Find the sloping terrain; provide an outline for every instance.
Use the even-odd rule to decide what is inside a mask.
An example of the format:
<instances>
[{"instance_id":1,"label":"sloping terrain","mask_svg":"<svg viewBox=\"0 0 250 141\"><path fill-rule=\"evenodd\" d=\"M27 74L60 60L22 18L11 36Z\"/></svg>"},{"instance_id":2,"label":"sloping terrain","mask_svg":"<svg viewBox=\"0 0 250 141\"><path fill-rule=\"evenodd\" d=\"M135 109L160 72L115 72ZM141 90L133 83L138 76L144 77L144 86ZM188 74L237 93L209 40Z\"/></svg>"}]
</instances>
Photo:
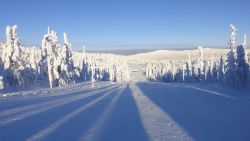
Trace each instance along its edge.
<instances>
[{"instance_id":1,"label":"sloping terrain","mask_svg":"<svg viewBox=\"0 0 250 141\"><path fill-rule=\"evenodd\" d=\"M117 84L113 83L97 83L93 89L90 84L80 85L57 89L50 89L43 93L38 93L22 96L0 97L0 135L1 141L15 141L26 140L30 141L43 140L62 140L107 141L123 141L132 140L136 141L141 140L145 141L150 140L162 141L163 140L200 140L204 141L217 140L249 140L250 123L250 100L246 97L248 91L226 91L223 93L200 87L193 85L188 85L173 83L168 84L157 82L140 81L140 82L131 81L130 83Z\"/></svg>"}]
</instances>

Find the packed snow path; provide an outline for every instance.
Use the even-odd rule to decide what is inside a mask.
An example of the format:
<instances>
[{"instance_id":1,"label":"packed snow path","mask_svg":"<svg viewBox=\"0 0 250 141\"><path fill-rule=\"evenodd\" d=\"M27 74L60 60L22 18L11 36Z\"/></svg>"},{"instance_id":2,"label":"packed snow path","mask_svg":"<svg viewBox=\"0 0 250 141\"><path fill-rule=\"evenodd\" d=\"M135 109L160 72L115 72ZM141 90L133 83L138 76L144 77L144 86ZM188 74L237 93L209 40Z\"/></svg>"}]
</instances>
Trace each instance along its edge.
<instances>
[{"instance_id":1,"label":"packed snow path","mask_svg":"<svg viewBox=\"0 0 250 141\"><path fill-rule=\"evenodd\" d=\"M147 81L147 80L144 74L142 73L144 73L146 69L146 65L145 65L140 62L130 62L129 61L128 66L130 70L130 80L134 82L140 82Z\"/></svg>"},{"instance_id":2,"label":"packed snow path","mask_svg":"<svg viewBox=\"0 0 250 141\"><path fill-rule=\"evenodd\" d=\"M0 141L20 141L24 140L31 141L43 140L56 141L133 141L163 141L167 140L172 141L176 140L181 141L191 140L206 141L227 141L234 140L250 141L250 100L236 95L230 95L192 86L186 86L183 84L168 84L157 82L132 82L123 84L105 83L100 83L94 88L89 87L89 85L76 85L62 88L50 89L40 93L31 93L27 92L25 96L20 96L0 97Z\"/></svg>"}]
</instances>

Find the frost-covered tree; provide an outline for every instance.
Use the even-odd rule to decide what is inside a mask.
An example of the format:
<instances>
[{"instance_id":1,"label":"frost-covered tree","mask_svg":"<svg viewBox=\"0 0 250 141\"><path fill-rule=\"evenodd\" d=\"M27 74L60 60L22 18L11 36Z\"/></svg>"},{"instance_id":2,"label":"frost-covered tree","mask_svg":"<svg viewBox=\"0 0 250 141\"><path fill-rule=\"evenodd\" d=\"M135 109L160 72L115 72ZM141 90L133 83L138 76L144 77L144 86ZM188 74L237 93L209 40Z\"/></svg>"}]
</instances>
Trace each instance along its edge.
<instances>
[{"instance_id":1,"label":"frost-covered tree","mask_svg":"<svg viewBox=\"0 0 250 141\"><path fill-rule=\"evenodd\" d=\"M192 61L191 66L192 64L191 68L192 70L191 74L192 72L192 80L197 82L200 81L200 77L199 72L200 74L199 69L199 63L198 65L197 61Z\"/></svg>"},{"instance_id":2,"label":"frost-covered tree","mask_svg":"<svg viewBox=\"0 0 250 141\"><path fill-rule=\"evenodd\" d=\"M189 51L189 58L187 62L186 63L185 76L185 81L187 82L191 82L191 77L192 79L191 75L192 77L191 66L191 56Z\"/></svg>"},{"instance_id":3,"label":"frost-covered tree","mask_svg":"<svg viewBox=\"0 0 250 141\"><path fill-rule=\"evenodd\" d=\"M204 80L207 82L213 82L213 76L212 72L213 68L213 58L212 56L210 61L205 61L204 66L204 74L205 72L204 77L205 75Z\"/></svg>"},{"instance_id":4,"label":"frost-covered tree","mask_svg":"<svg viewBox=\"0 0 250 141\"><path fill-rule=\"evenodd\" d=\"M199 55L199 60L200 68L203 68L204 62L203 48L204 47L200 46L198 47Z\"/></svg>"},{"instance_id":5,"label":"frost-covered tree","mask_svg":"<svg viewBox=\"0 0 250 141\"><path fill-rule=\"evenodd\" d=\"M211 65L209 65L209 66L206 73L206 81L208 82L212 82L213 78L212 79L212 74Z\"/></svg>"},{"instance_id":6,"label":"frost-covered tree","mask_svg":"<svg viewBox=\"0 0 250 141\"><path fill-rule=\"evenodd\" d=\"M186 64L188 63L182 65L182 82L186 81L185 80L186 72L186 67L187 69Z\"/></svg>"},{"instance_id":7,"label":"frost-covered tree","mask_svg":"<svg viewBox=\"0 0 250 141\"><path fill-rule=\"evenodd\" d=\"M23 86L25 85L23 80L25 79L23 75L22 74L22 70L24 70L24 65L22 57L22 51L20 45L19 39L17 35L17 27L16 25L11 27L9 26L7 26L6 31L6 42L4 47L3 47L1 59L3 63L4 73L4 83L5 87L10 87Z\"/></svg>"},{"instance_id":8,"label":"frost-covered tree","mask_svg":"<svg viewBox=\"0 0 250 141\"><path fill-rule=\"evenodd\" d=\"M198 58L199 65L197 77L200 82L204 76L204 62L203 47L201 46L198 47L199 55L199 60Z\"/></svg>"},{"instance_id":9,"label":"frost-covered tree","mask_svg":"<svg viewBox=\"0 0 250 141\"><path fill-rule=\"evenodd\" d=\"M49 77L48 74L48 66L47 62L48 52L48 47L50 43L48 42L52 42L49 35L50 35L50 29L48 26L48 33L45 35L44 36L42 42L41 49L42 47L41 55L41 59L39 63L40 72L39 77L40 80L45 79Z\"/></svg>"},{"instance_id":10,"label":"frost-covered tree","mask_svg":"<svg viewBox=\"0 0 250 141\"><path fill-rule=\"evenodd\" d=\"M177 70L176 69L176 65L174 63L172 66L172 71L171 69L172 74L172 78L173 76L172 80L175 81L176 74Z\"/></svg>"},{"instance_id":11,"label":"frost-covered tree","mask_svg":"<svg viewBox=\"0 0 250 141\"><path fill-rule=\"evenodd\" d=\"M23 65L22 63L21 54L21 50L20 46L19 39L16 32L17 27L16 25L11 27L9 26L7 26L6 31L6 43L2 53L2 60L4 63L4 67L5 69L12 68L17 68Z\"/></svg>"},{"instance_id":12,"label":"frost-covered tree","mask_svg":"<svg viewBox=\"0 0 250 141\"><path fill-rule=\"evenodd\" d=\"M61 54L61 64L58 64L59 69L60 67L60 72L59 86L62 86L70 84L75 82L74 79L74 75L75 71L73 61L73 55L72 46L68 39L67 35L68 34L64 33L64 42L63 49L57 54Z\"/></svg>"},{"instance_id":13,"label":"frost-covered tree","mask_svg":"<svg viewBox=\"0 0 250 141\"><path fill-rule=\"evenodd\" d=\"M85 60L83 60L82 65L81 72L80 70L80 75L82 79L82 81L85 81L90 80L88 68L89 67L88 63L85 62Z\"/></svg>"},{"instance_id":14,"label":"frost-covered tree","mask_svg":"<svg viewBox=\"0 0 250 141\"><path fill-rule=\"evenodd\" d=\"M238 87L242 87L246 85L248 80L247 81L248 77L249 65L247 64L246 57L247 59L246 55L246 51L243 45L241 45L237 47L237 61L236 59L237 67L237 85Z\"/></svg>"},{"instance_id":15,"label":"frost-covered tree","mask_svg":"<svg viewBox=\"0 0 250 141\"><path fill-rule=\"evenodd\" d=\"M237 30L231 23L230 27L231 25L231 36L229 44L230 48L230 50L227 55L227 62L225 70L226 71L224 79L224 82L229 85L234 87L236 86L237 76L237 72L236 55L236 30Z\"/></svg>"},{"instance_id":16,"label":"frost-covered tree","mask_svg":"<svg viewBox=\"0 0 250 141\"><path fill-rule=\"evenodd\" d=\"M40 62L41 74L43 77L41 78L47 78L49 82L49 86L52 87L62 86L70 84L75 82L74 78L75 74L75 70L74 66L73 55L72 46L67 37L66 33L64 33L64 44L62 45L59 43L56 32L52 31L48 28L48 34L44 35L44 37L42 41L42 58Z\"/></svg>"},{"instance_id":17,"label":"frost-covered tree","mask_svg":"<svg viewBox=\"0 0 250 141\"><path fill-rule=\"evenodd\" d=\"M248 65L249 67L250 65L250 60L248 56L247 47L247 36L248 35L244 34L243 46L245 51L245 60ZM250 70L249 68L248 75L248 82L250 79Z\"/></svg>"},{"instance_id":18,"label":"frost-covered tree","mask_svg":"<svg viewBox=\"0 0 250 141\"><path fill-rule=\"evenodd\" d=\"M219 64L218 73L218 81L221 82L223 81L225 71L224 68L224 63L222 55L221 55Z\"/></svg>"},{"instance_id":19,"label":"frost-covered tree","mask_svg":"<svg viewBox=\"0 0 250 141\"><path fill-rule=\"evenodd\" d=\"M42 54L41 67L44 75L48 78L50 88L54 87L59 86L59 73L61 68L57 66L60 64L59 60L57 60L62 58L60 57L59 59L59 55L58 53L60 49L60 45L58 42L56 32L52 31L48 28L48 34L44 35L44 37L42 41Z\"/></svg>"},{"instance_id":20,"label":"frost-covered tree","mask_svg":"<svg viewBox=\"0 0 250 141\"><path fill-rule=\"evenodd\" d=\"M213 82L217 82L218 78L218 75L217 64L214 62L212 66L211 65L212 69L212 78Z\"/></svg>"},{"instance_id":21,"label":"frost-covered tree","mask_svg":"<svg viewBox=\"0 0 250 141\"><path fill-rule=\"evenodd\" d=\"M245 57L246 63L250 64L249 63L249 60L247 50L247 34L244 34L243 46L245 51Z\"/></svg>"}]
</instances>

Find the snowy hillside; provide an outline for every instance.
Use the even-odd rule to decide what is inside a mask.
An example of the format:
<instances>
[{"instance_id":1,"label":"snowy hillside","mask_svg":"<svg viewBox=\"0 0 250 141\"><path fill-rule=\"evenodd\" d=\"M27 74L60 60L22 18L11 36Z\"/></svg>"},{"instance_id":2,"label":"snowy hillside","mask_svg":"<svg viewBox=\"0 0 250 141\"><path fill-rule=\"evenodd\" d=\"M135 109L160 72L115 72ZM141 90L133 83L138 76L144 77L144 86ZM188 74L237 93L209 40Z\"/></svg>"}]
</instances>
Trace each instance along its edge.
<instances>
[{"instance_id":1,"label":"snowy hillside","mask_svg":"<svg viewBox=\"0 0 250 141\"><path fill-rule=\"evenodd\" d=\"M179 51L171 50L159 50L151 52L144 53L140 53L135 55L131 55L131 57L145 58L149 58L166 59L187 59L190 52L191 58L197 58L199 55L199 51L198 49L194 49L192 50L183 50ZM220 55L223 55L223 57L227 57L226 56L228 52L228 49L210 48L203 48L204 56L205 59L208 59L212 57L216 58L220 58ZM248 54L250 51L250 49L247 49Z\"/></svg>"},{"instance_id":2,"label":"snowy hillside","mask_svg":"<svg viewBox=\"0 0 250 141\"><path fill-rule=\"evenodd\" d=\"M236 88L241 88L248 85L249 77L249 62L247 46L247 36L244 34L243 44L236 44L236 28L231 24L231 35L229 39L229 45L228 49L220 49L204 48L200 46L195 50L172 51L168 50L160 50L152 52L139 54L128 56L100 53L87 53L84 46L82 52L74 52L73 47L66 33L63 33L63 43L59 42L57 33L48 27L48 31L44 36L41 42L41 48L35 47L30 48L21 46L17 32L17 25L13 26L7 26L6 31L6 41L0 44L0 88L4 91L11 89L24 89L33 85L39 86L40 83L44 87L60 87L77 83L91 81L94 88L96 82L103 81L111 81L120 83L138 79L135 75L144 75L146 79L151 80L158 80L166 82L201 82L216 83L221 85L225 85ZM131 68L134 64L139 65L140 68ZM134 73L139 71L141 73Z\"/></svg>"},{"instance_id":3,"label":"snowy hillside","mask_svg":"<svg viewBox=\"0 0 250 141\"><path fill-rule=\"evenodd\" d=\"M247 37L245 33L242 44L236 44L236 32L237 30L235 26L231 25L231 34L229 42L229 49L220 49L204 48L200 46L195 50L172 51L166 50L161 50L153 52L134 55L130 56L129 62L139 62L142 64L146 65L145 74L146 78L150 80L158 80L166 82L198 82L215 83L236 88L241 88L249 85L250 76L249 65L250 59L249 61L247 46Z\"/></svg>"},{"instance_id":4,"label":"snowy hillside","mask_svg":"<svg viewBox=\"0 0 250 141\"><path fill-rule=\"evenodd\" d=\"M22 92L22 96L18 95L14 95L10 97L0 97L0 135L1 141L18 141L22 140L33 141L43 140L50 141L60 140L83 141L128 141L126 140L135 141L141 140L146 141L160 141L165 140L176 141L185 140L183 141L199 140L203 141L220 140L234 141L237 140L246 141L250 139L249 129L250 115L250 99L249 90L237 90L233 89L217 88L213 86L170 83L152 82L143 81L118 84L108 82L98 82L93 89L90 83L83 83L66 87L48 89L44 89Z\"/></svg>"},{"instance_id":5,"label":"snowy hillside","mask_svg":"<svg viewBox=\"0 0 250 141\"><path fill-rule=\"evenodd\" d=\"M60 43L56 32L48 28L48 32L44 36L41 42L41 48L35 47L25 47L21 45L17 33L17 26L7 26L6 31L6 41L0 44L0 136L0 141L38 141L42 140L51 141L63 140L68 141L191 141L195 140L202 141L233 141L237 140L244 141L250 140L250 124L250 82L249 61L246 34L242 44L236 44L236 29L232 24L228 49L216 49L199 47L195 50L186 50L180 51L162 50L128 56L103 53L87 53L84 46L81 52L75 52L66 33L63 34L64 42Z\"/></svg>"}]
</instances>

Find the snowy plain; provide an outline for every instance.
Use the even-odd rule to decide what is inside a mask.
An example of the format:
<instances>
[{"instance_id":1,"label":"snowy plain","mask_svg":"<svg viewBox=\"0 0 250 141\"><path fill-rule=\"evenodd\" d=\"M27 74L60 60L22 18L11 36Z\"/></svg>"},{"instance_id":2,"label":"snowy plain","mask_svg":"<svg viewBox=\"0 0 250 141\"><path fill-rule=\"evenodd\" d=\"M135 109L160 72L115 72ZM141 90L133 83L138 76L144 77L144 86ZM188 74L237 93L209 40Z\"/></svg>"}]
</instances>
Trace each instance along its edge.
<instances>
[{"instance_id":1,"label":"snowy plain","mask_svg":"<svg viewBox=\"0 0 250 141\"><path fill-rule=\"evenodd\" d=\"M24 140L31 141L44 140L53 141L57 140L64 141L149 141L187 141L191 140L206 141L236 141L234 140L246 141L250 140L250 112L250 101L249 88L241 89L242 90L223 87L216 84L188 83L166 83L155 81L147 81L144 74L145 65L139 63L135 61L129 64L131 81L122 83L104 82L95 83L94 89L90 82L81 83L57 88L43 88L25 91L16 92L9 92L1 95L0 100L0 141L20 141Z\"/></svg>"}]
</instances>

